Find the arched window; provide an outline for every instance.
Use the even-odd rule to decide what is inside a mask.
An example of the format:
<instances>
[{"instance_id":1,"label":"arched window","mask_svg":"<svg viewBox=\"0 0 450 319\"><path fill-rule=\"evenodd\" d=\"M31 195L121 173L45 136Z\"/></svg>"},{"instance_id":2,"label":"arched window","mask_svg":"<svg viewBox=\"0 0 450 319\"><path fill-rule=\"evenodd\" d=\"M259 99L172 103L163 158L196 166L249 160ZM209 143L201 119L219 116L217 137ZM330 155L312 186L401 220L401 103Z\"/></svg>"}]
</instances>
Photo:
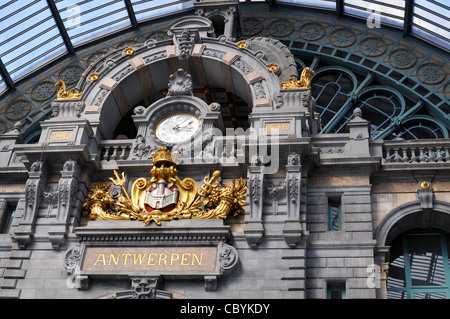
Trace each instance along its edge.
<instances>
[{"instance_id":1,"label":"arched window","mask_svg":"<svg viewBox=\"0 0 450 319\"><path fill-rule=\"evenodd\" d=\"M395 139L393 140L402 139L406 140L421 139L425 139L448 138L448 133L446 128L442 124L437 122L435 119L428 116L411 116L404 120L404 123L390 135L387 139Z\"/></svg>"},{"instance_id":2,"label":"arched window","mask_svg":"<svg viewBox=\"0 0 450 319\"><path fill-rule=\"evenodd\" d=\"M391 243L389 272L387 284L387 293L389 299L450 299L450 273L449 260L450 234L440 230L434 229L418 229L403 233L395 238Z\"/></svg>"},{"instance_id":3,"label":"arched window","mask_svg":"<svg viewBox=\"0 0 450 319\"><path fill-rule=\"evenodd\" d=\"M353 118L353 111L356 107L361 109L363 118L370 120L371 125L370 129L372 138L376 136L390 125L392 119L402 113L402 102L398 96L391 92L383 90L372 90L372 89L367 92L362 94L358 101L353 108L349 110L334 128L332 132L339 133L345 132L347 123Z\"/></svg>"},{"instance_id":4,"label":"arched window","mask_svg":"<svg viewBox=\"0 0 450 319\"><path fill-rule=\"evenodd\" d=\"M322 74L318 74L313 77L312 86L311 84L312 95L316 98L315 112L319 113L322 129L331 120L347 101L348 94L353 90L354 84L351 78L347 74L337 71L327 72Z\"/></svg>"}]
</instances>

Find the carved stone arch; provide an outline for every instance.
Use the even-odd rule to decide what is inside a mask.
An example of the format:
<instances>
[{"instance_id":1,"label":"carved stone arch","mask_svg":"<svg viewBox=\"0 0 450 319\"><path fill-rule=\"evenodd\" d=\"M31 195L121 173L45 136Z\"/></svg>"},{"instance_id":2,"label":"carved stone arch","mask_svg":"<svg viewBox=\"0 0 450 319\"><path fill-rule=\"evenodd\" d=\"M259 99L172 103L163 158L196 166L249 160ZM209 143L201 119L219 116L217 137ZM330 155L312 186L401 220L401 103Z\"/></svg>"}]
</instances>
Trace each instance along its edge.
<instances>
[{"instance_id":1,"label":"carved stone arch","mask_svg":"<svg viewBox=\"0 0 450 319\"><path fill-rule=\"evenodd\" d=\"M435 228L450 232L450 203L435 200L432 209L423 209L420 201L413 201L399 206L389 213L376 228L375 237L378 247L382 247L389 246L392 240L401 233L417 228Z\"/></svg>"},{"instance_id":2,"label":"carved stone arch","mask_svg":"<svg viewBox=\"0 0 450 319\"><path fill-rule=\"evenodd\" d=\"M277 75L269 71L265 61L255 56L254 52L248 49L239 49L236 43L223 39L201 38L200 43L195 43L190 57L186 60L180 58L177 54L177 47L172 40L135 45L131 48L117 50L107 56L108 62L101 59L94 62L84 73L82 77L85 81L79 81L80 90L84 93L81 98L86 105L83 115L93 123L98 123L101 136L106 139L111 138L114 129L124 115L137 105L150 105L151 97L159 94L162 98L161 92L167 89L170 75L182 68L193 76L194 85L202 85L206 84L212 87L221 87L243 99L251 107L272 107L272 98L279 89L280 85L280 80Z\"/></svg>"}]
</instances>

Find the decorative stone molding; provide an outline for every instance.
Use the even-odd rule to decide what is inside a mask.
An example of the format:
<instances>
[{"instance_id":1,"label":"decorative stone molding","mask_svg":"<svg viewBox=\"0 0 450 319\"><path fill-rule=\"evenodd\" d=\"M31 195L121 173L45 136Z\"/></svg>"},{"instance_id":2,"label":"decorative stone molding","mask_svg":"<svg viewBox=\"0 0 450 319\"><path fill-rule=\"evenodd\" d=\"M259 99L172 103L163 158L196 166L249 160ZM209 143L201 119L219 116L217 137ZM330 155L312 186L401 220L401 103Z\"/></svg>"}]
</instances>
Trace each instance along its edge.
<instances>
[{"instance_id":1,"label":"decorative stone molding","mask_svg":"<svg viewBox=\"0 0 450 319\"><path fill-rule=\"evenodd\" d=\"M146 288L141 291L143 297L155 298L155 291L150 290L148 285L152 284L152 290L162 287L153 280L162 276L168 276L174 280L197 279L202 277L205 281L205 289L209 291L216 290L218 279L233 272L236 268L239 262L237 250L226 242L231 238L231 232L230 227L223 224L223 220L184 220L168 222L154 227L136 223L132 221L92 221L85 227L77 227L74 232L80 241L80 245L74 246L66 252L64 259L64 266L69 276L75 280L84 282L75 288L88 289L89 278L99 276L103 278L112 277L130 278L133 282L131 291L137 296L135 288ZM191 270L183 270L182 266L172 265L172 261L166 266L159 266L158 262L166 265L168 256L176 255L176 259L171 259L181 265L189 266ZM111 263L111 258L115 259L112 264L119 268L113 271L108 268L94 268L96 264ZM191 265L187 260L194 250L200 255L193 257ZM142 281L141 274L145 268L146 280ZM120 294L121 297L130 296L128 291ZM118 253L111 253L97 254L103 251L113 251ZM135 256L125 260L124 255L133 256L133 250ZM86 259L93 258L90 262L86 264ZM129 249L122 253L122 249ZM159 259L155 256L160 255Z\"/></svg>"},{"instance_id":2,"label":"decorative stone molding","mask_svg":"<svg viewBox=\"0 0 450 319\"><path fill-rule=\"evenodd\" d=\"M270 182L265 184L264 190L267 198L272 201L273 212L274 216L278 214L278 201L279 201L286 197L286 183L285 181L281 181L280 180L278 184L276 184L272 181Z\"/></svg>"},{"instance_id":3,"label":"decorative stone molding","mask_svg":"<svg viewBox=\"0 0 450 319\"><path fill-rule=\"evenodd\" d=\"M288 153L286 169L286 188L288 200L287 203L287 219L285 220L285 224L283 228L283 235L287 244L292 248L295 248L300 241L304 232L304 228L302 225L302 210L301 206L302 202L302 194L307 192L302 187L302 176L301 172L302 168L301 163L301 154L294 152L289 154Z\"/></svg>"},{"instance_id":4,"label":"decorative stone molding","mask_svg":"<svg viewBox=\"0 0 450 319\"><path fill-rule=\"evenodd\" d=\"M178 71L173 74L169 76L168 91L167 96L176 96L180 95L189 96L193 96L193 88L192 79L191 75L182 69L178 69Z\"/></svg>"},{"instance_id":5,"label":"decorative stone molding","mask_svg":"<svg viewBox=\"0 0 450 319\"><path fill-rule=\"evenodd\" d=\"M85 106L84 102L78 101L74 102L64 101L55 101L51 103L52 111L52 117L54 118L69 117L80 117L85 107Z\"/></svg>"},{"instance_id":6,"label":"decorative stone molding","mask_svg":"<svg viewBox=\"0 0 450 319\"><path fill-rule=\"evenodd\" d=\"M115 89L119 84L117 81L109 77L105 77L102 81L99 86L100 88L105 89L109 91L111 91Z\"/></svg>"},{"instance_id":7,"label":"decorative stone molding","mask_svg":"<svg viewBox=\"0 0 450 319\"><path fill-rule=\"evenodd\" d=\"M251 164L249 167L250 172L248 189L250 209L250 213L245 216L244 233L246 239L248 243L252 248L256 248L261 242L263 238L264 230L262 219L263 198L264 172L264 167L262 164L260 156L256 154L254 154L251 159Z\"/></svg>"},{"instance_id":8,"label":"decorative stone molding","mask_svg":"<svg viewBox=\"0 0 450 319\"><path fill-rule=\"evenodd\" d=\"M48 232L49 239L54 248L58 248L65 242L68 231L68 223L72 206L72 204L75 200L76 193L78 189L78 185L79 181L78 178L80 175L80 168L77 161L70 159L65 161L61 173L61 177L58 183L58 210L52 227Z\"/></svg>"},{"instance_id":9,"label":"decorative stone molding","mask_svg":"<svg viewBox=\"0 0 450 319\"><path fill-rule=\"evenodd\" d=\"M37 212L41 202L43 193L47 183L48 173L48 166L46 161L37 160L30 165L29 177L26 183L25 196L25 205L22 218L19 222L19 226L14 229L13 239L19 246L19 248L24 249L31 242L35 229L35 221L37 217Z\"/></svg>"}]
</instances>

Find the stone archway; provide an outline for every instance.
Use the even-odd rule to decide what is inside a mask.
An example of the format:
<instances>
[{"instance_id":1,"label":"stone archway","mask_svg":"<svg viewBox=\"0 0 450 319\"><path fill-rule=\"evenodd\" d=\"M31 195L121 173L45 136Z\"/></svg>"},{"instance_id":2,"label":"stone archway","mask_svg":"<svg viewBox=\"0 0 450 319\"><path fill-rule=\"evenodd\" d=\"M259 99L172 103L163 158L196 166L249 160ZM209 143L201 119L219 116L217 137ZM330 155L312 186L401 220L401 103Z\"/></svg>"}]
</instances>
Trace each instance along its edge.
<instances>
[{"instance_id":1,"label":"stone archway","mask_svg":"<svg viewBox=\"0 0 450 319\"><path fill-rule=\"evenodd\" d=\"M446 231L450 231L450 203L435 200L432 208L423 208L419 201L413 201L399 206L387 215L379 225L376 230L375 237L378 248L389 246L390 242L399 234L415 228L438 228Z\"/></svg>"},{"instance_id":2,"label":"stone archway","mask_svg":"<svg viewBox=\"0 0 450 319\"><path fill-rule=\"evenodd\" d=\"M389 266L391 242L399 235L414 229L439 229L450 233L450 203L436 200L431 202L431 205L424 205L423 201L417 200L399 206L387 215L377 227L375 233L375 237L377 244L375 251L375 263L380 266L380 286L377 290L377 299L387 299L387 283Z\"/></svg>"},{"instance_id":3,"label":"stone archway","mask_svg":"<svg viewBox=\"0 0 450 319\"><path fill-rule=\"evenodd\" d=\"M265 60L266 56L253 52L250 43L241 42L237 43L229 41L222 37L218 39L208 37L212 27L212 22L204 17L188 16L174 22L168 32L172 39L158 42L150 39L145 43L112 52L94 62L83 74L77 86L78 90L83 92L82 99L85 106L83 114L91 123L96 123L100 129L101 135L107 139L112 136L112 132L122 117L139 103L151 105L151 96L166 90L170 75L174 73L180 68L191 74L195 85L225 88L241 98L252 108L272 108L273 97L279 94L282 71L274 72L273 68L268 68L269 62ZM293 60L293 56L285 58Z\"/></svg>"}]
</instances>

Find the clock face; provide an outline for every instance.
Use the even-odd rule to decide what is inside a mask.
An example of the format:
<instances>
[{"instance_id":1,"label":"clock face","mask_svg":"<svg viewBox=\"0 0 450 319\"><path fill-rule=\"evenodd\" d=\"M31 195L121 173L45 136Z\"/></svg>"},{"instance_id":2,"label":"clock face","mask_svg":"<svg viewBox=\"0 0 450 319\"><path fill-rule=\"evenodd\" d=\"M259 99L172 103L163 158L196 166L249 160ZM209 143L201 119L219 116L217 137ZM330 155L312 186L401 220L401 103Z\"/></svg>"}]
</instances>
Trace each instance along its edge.
<instances>
[{"instance_id":1,"label":"clock face","mask_svg":"<svg viewBox=\"0 0 450 319\"><path fill-rule=\"evenodd\" d=\"M162 141L168 143L177 143L185 141L190 139L196 132L199 126L199 122L197 118L188 113L178 112L169 115L162 119L158 124L156 128L156 136Z\"/></svg>"}]
</instances>

